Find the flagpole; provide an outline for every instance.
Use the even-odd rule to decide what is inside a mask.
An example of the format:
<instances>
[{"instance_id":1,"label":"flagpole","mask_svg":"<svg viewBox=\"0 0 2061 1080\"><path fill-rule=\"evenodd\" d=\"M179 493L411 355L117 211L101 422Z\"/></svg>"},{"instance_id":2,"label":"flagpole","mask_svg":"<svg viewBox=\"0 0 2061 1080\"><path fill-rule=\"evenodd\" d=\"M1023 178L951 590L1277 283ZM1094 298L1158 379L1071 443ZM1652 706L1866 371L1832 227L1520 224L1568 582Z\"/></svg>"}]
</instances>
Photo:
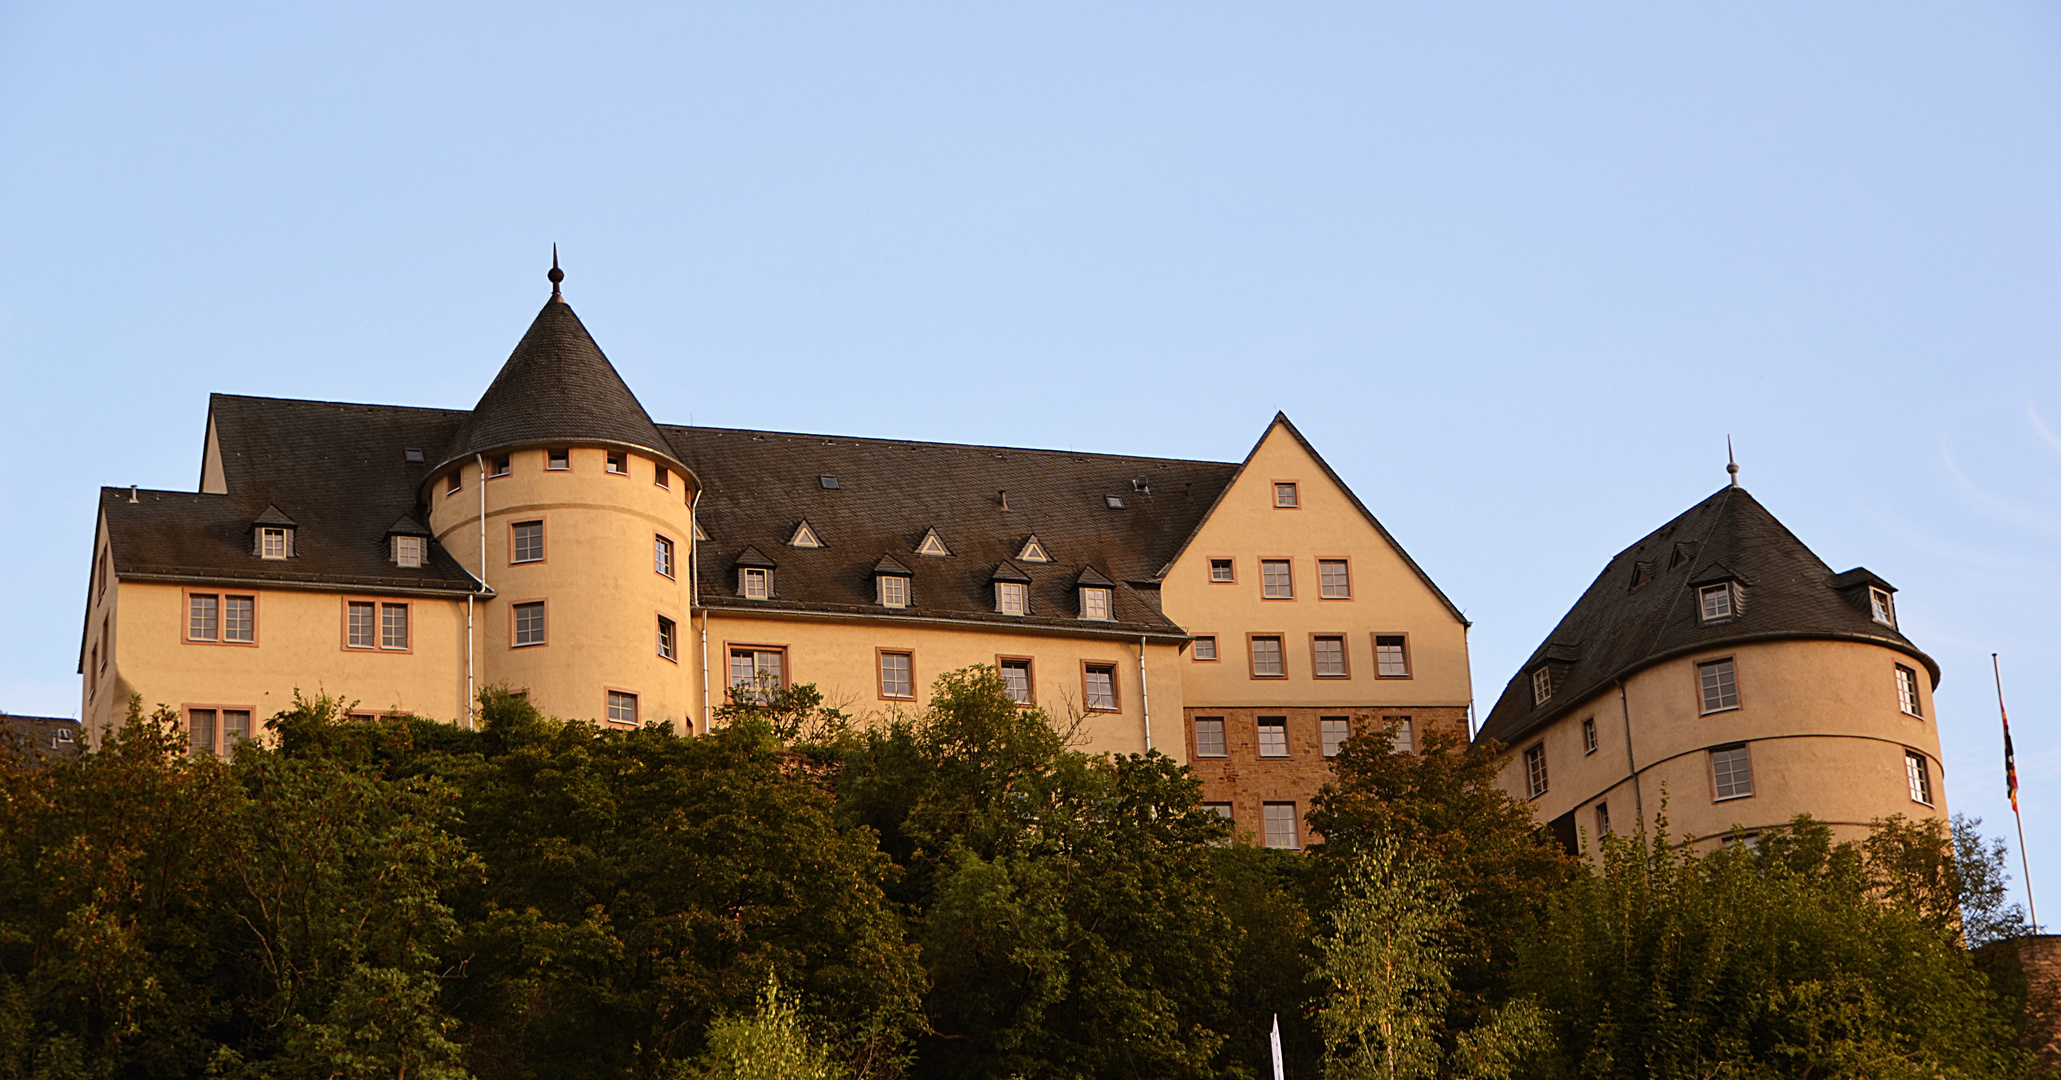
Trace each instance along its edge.
<instances>
[{"instance_id":1,"label":"flagpole","mask_svg":"<svg viewBox=\"0 0 2061 1080\"><path fill-rule=\"evenodd\" d=\"M2000 713L2004 733L2007 785L2020 843L2021 867L2026 887L2029 915L2034 935L2040 933L2029 867L2029 857L2026 847L2022 816L2018 802L2014 755L2001 686L2000 664L1997 653L1992 653L1992 660Z\"/></svg>"}]
</instances>

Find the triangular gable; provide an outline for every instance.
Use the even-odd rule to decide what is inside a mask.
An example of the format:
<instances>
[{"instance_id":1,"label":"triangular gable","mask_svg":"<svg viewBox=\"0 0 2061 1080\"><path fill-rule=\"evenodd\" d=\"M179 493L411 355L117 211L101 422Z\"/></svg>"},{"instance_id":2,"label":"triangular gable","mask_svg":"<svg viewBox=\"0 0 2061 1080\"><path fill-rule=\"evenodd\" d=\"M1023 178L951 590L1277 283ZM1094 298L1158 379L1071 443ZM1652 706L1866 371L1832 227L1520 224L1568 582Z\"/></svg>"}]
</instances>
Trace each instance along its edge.
<instances>
[{"instance_id":1,"label":"triangular gable","mask_svg":"<svg viewBox=\"0 0 2061 1080\"><path fill-rule=\"evenodd\" d=\"M883 555L873 568L873 574L877 576L883 575L898 576L913 576L913 572L906 566L888 555Z\"/></svg>"},{"instance_id":2,"label":"triangular gable","mask_svg":"<svg viewBox=\"0 0 2061 1080\"><path fill-rule=\"evenodd\" d=\"M1049 563L1053 560L1034 533L1026 541L1016 557L1018 561L1038 563Z\"/></svg>"},{"instance_id":3,"label":"triangular gable","mask_svg":"<svg viewBox=\"0 0 2061 1080\"><path fill-rule=\"evenodd\" d=\"M263 513L253 521L255 525L285 526L293 526L297 523L281 511L274 505L268 505Z\"/></svg>"},{"instance_id":4,"label":"triangular gable","mask_svg":"<svg viewBox=\"0 0 2061 1080\"><path fill-rule=\"evenodd\" d=\"M776 569L778 565L753 546L747 546L735 559L734 565L740 567Z\"/></svg>"},{"instance_id":5,"label":"triangular gable","mask_svg":"<svg viewBox=\"0 0 2061 1080\"><path fill-rule=\"evenodd\" d=\"M1100 573L1091 566L1082 569L1077 579L1077 586L1114 588L1115 583Z\"/></svg>"},{"instance_id":6,"label":"triangular gable","mask_svg":"<svg viewBox=\"0 0 2061 1080\"><path fill-rule=\"evenodd\" d=\"M389 536L431 537L433 533L419 521L413 513L408 513L403 515L391 525L387 531Z\"/></svg>"},{"instance_id":7,"label":"triangular gable","mask_svg":"<svg viewBox=\"0 0 2061 1080\"><path fill-rule=\"evenodd\" d=\"M936 557L948 557L953 554L933 527L926 532L915 548L915 553L920 555Z\"/></svg>"},{"instance_id":8,"label":"triangular gable","mask_svg":"<svg viewBox=\"0 0 2061 1080\"><path fill-rule=\"evenodd\" d=\"M1278 413L1254 445L1178 549L1159 570L1156 576L1163 579L1188 551L1230 492L1234 490L1276 427L1280 427L1290 434L1350 503L1375 530L1404 563L1463 626L1472 626L1470 622L1376 517L1362 503L1355 492L1340 478L1323 457L1282 412Z\"/></svg>"},{"instance_id":9,"label":"triangular gable","mask_svg":"<svg viewBox=\"0 0 2061 1080\"><path fill-rule=\"evenodd\" d=\"M991 581L1000 582L1009 582L1028 583L1033 580L1019 568L1006 561L997 565L991 576Z\"/></svg>"},{"instance_id":10,"label":"triangular gable","mask_svg":"<svg viewBox=\"0 0 2061 1080\"><path fill-rule=\"evenodd\" d=\"M789 546L800 548L821 548L826 546L820 539L807 520L803 519L796 527L788 542Z\"/></svg>"}]
</instances>

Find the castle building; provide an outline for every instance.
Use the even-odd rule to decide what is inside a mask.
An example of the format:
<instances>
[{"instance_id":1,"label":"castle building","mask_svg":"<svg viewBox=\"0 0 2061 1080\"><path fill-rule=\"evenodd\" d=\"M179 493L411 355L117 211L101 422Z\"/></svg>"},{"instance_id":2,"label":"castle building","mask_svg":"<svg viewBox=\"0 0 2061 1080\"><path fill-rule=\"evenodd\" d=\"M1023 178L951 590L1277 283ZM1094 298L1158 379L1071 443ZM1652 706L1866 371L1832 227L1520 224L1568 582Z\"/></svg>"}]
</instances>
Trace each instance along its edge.
<instances>
[{"instance_id":1,"label":"castle building","mask_svg":"<svg viewBox=\"0 0 2061 1080\"><path fill-rule=\"evenodd\" d=\"M1714 844L1741 828L1749 835L1807 812L1852 839L1880 816L1947 817L1933 697L1940 667L1899 631L1892 585L1863 568L1836 574L1736 482L1732 483L1618 554L1512 678L1483 723L1479 738L1501 744L1501 784L1525 801L1570 851L1595 850L1595 837L1653 824L1664 803L1670 835Z\"/></svg>"},{"instance_id":2,"label":"castle building","mask_svg":"<svg viewBox=\"0 0 2061 1080\"><path fill-rule=\"evenodd\" d=\"M504 684L555 716L705 731L728 694L812 682L832 704L864 717L920 710L939 672L993 664L1019 702L1044 707L1092 752L1160 751L1196 767L1208 801L1263 843L1301 847L1308 799L1329 775L1327 758L1350 730L1389 723L1409 738L1434 726L1465 734L1470 697L1465 619L1288 421L1278 414L1241 464L655 424L561 295L554 266L552 295L472 411L213 395L197 492L102 489L80 658L85 728L98 740L124 717L131 696L177 708L197 751L223 753L302 692L339 695L364 713L412 713L470 723L477 689Z\"/></svg>"}]
</instances>

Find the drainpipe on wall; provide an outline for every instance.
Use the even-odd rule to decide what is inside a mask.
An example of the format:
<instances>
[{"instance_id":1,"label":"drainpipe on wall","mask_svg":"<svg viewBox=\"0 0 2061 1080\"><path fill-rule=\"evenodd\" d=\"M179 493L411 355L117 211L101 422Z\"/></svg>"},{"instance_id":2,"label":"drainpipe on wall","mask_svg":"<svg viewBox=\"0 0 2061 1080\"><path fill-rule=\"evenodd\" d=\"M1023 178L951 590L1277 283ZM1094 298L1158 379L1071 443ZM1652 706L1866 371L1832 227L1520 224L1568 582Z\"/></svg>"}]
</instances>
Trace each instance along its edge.
<instances>
[{"instance_id":1,"label":"drainpipe on wall","mask_svg":"<svg viewBox=\"0 0 2061 1080\"><path fill-rule=\"evenodd\" d=\"M1644 827L1643 803L1639 775L1633 750L1632 733L1629 717L1627 697L1622 678L1614 680L1620 697L1621 712L1626 740L1628 773L1633 787L1635 802L1635 814L1640 827Z\"/></svg>"},{"instance_id":2,"label":"drainpipe on wall","mask_svg":"<svg viewBox=\"0 0 2061 1080\"><path fill-rule=\"evenodd\" d=\"M1139 660L1141 699L1141 707L1143 711L1144 740L1147 754L1152 751L1152 739L1150 719L1149 694L1146 675L1146 657L1147 639L1141 634Z\"/></svg>"},{"instance_id":3,"label":"drainpipe on wall","mask_svg":"<svg viewBox=\"0 0 2061 1080\"><path fill-rule=\"evenodd\" d=\"M486 553L486 476L483 455L476 453L475 457L479 475L478 484L479 568L477 595L483 596L488 591ZM474 730L477 707L477 693L475 680L474 639L474 594L469 594L467 609L467 690L466 713L468 730Z\"/></svg>"}]
</instances>

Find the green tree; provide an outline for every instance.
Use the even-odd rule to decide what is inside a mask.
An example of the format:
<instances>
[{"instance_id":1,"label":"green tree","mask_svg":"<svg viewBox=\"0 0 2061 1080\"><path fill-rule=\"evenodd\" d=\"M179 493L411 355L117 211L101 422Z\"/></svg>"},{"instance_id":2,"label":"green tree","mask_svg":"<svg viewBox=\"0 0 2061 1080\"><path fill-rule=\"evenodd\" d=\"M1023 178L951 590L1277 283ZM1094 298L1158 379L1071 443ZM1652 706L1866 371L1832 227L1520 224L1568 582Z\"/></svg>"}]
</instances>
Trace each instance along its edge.
<instances>
[{"instance_id":1,"label":"green tree","mask_svg":"<svg viewBox=\"0 0 2061 1080\"><path fill-rule=\"evenodd\" d=\"M709 1025L704 1051L693 1074L693 1080L834 1080L845 1075L827 1049L811 1038L799 1006L788 997L783 997L776 977L769 975L755 1012L747 1015L724 1015Z\"/></svg>"}]
</instances>

